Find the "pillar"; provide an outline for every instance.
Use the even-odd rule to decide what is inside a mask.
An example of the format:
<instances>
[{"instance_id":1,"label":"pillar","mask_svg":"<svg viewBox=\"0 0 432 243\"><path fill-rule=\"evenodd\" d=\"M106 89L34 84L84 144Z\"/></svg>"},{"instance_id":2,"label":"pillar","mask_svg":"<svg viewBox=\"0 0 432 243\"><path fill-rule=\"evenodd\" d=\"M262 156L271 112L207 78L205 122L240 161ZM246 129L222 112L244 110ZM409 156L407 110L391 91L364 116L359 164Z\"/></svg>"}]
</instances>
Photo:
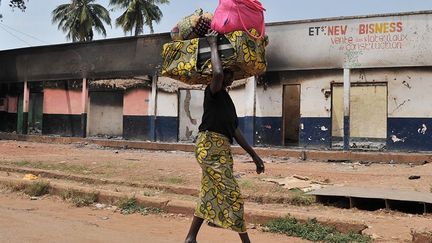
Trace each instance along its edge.
<instances>
[{"instance_id":1,"label":"pillar","mask_svg":"<svg viewBox=\"0 0 432 243\"><path fill-rule=\"evenodd\" d=\"M81 135L83 138L86 137L87 131L87 115L88 97L88 89L87 80L85 77L82 82L81 104Z\"/></svg>"},{"instance_id":2,"label":"pillar","mask_svg":"<svg viewBox=\"0 0 432 243\"><path fill-rule=\"evenodd\" d=\"M344 69L344 80L343 84L344 88L344 126L343 124L344 130L344 140L343 138L344 145L344 149L345 151L349 150L350 146L349 144L350 136L350 89L351 85L350 78L350 69Z\"/></svg>"}]
</instances>

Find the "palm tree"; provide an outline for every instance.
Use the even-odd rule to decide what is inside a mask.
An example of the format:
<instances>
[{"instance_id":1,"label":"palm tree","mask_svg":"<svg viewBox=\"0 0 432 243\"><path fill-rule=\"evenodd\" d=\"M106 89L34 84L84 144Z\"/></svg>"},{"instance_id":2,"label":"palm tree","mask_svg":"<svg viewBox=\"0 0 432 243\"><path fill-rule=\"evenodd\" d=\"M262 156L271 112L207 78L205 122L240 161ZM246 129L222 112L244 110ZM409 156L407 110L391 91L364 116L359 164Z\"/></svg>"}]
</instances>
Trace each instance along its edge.
<instances>
[{"instance_id":1,"label":"palm tree","mask_svg":"<svg viewBox=\"0 0 432 243\"><path fill-rule=\"evenodd\" d=\"M106 38L106 31L103 22L111 26L111 19L108 10L101 5L92 3L96 0L71 0L71 4L62 4L52 11L52 23L58 23L58 28L67 33L66 38L74 42L81 41L91 41L93 38L93 29Z\"/></svg>"},{"instance_id":2,"label":"palm tree","mask_svg":"<svg viewBox=\"0 0 432 243\"><path fill-rule=\"evenodd\" d=\"M143 33L144 29L144 25L148 26L151 33L154 33L153 25L153 21L159 23L163 16L162 12L156 4L168 4L170 0L110 0L110 4L118 7L122 9L126 9L122 15L116 19L116 25L121 26L125 33L130 31L132 34L133 28L135 31L135 36Z\"/></svg>"}]
</instances>

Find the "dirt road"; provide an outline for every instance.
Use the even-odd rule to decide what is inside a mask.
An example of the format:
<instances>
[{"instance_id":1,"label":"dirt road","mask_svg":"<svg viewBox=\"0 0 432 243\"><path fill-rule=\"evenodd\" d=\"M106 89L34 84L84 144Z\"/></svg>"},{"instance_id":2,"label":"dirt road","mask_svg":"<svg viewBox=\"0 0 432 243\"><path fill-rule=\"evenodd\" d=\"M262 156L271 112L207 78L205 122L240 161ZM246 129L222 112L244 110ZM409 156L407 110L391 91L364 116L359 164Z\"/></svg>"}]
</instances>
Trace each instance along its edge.
<instances>
[{"instance_id":1,"label":"dirt road","mask_svg":"<svg viewBox=\"0 0 432 243\"><path fill-rule=\"evenodd\" d=\"M163 152L139 150L123 150L107 149L94 145L75 144L67 145L50 144L10 141L2 140L0 144L0 164L61 171L70 173L95 176L104 179L115 179L142 182L153 182L189 186L197 188L199 184L201 171L192 153L178 152ZM263 158L266 162L266 174L256 175L254 165L250 163L243 163L251 160L248 156L235 156L235 171L240 178L239 182L243 192L250 194L257 192L268 192L274 195L283 195L290 192L272 183L261 181L265 178L282 178L296 174L308 177L312 180L321 181L325 180L337 185L354 186L377 187L414 190L428 193L432 188L432 178L430 174L432 170L432 163L419 166L388 164L331 163L319 161L302 161L297 158ZM417 180L408 180L411 175L422 176Z\"/></svg>"},{"instance_id":2,"label":"dirt road","mask_svg":"<svg viewBox=\"0 0 432 243\"><path fill-rule=\"evenodd\" d=\"M182 242L188 229L191 218L174 215L153 215L143 216L138 214L125 216L107 209L77 208L56 198L52 197L32 201L23 196L0 191L0 242L78 242L82 243L89 242L93 243L100 242L138 242L161 243ZM239 242L238 235L231 231L211 228L205 225L199 235L198 242ZM308 242L303 240L274 234L266 233L251 229L249 233L253 242L269 243L274 242L291 242L295 243Z\"/></svg>"},{"instance_id":3,"label":"dirt road","mask_svg":"<svg viewBox=\"0 0 432 243\"><path fill-rule=\"evenodd\" d=\"M137 150L119 150L103 148L95 145L77 144L64 145L9 141L0 141L0 166L25 167L92 177L99 179L111 179L121 181L151 183L161 185L180 186L194 189L198 189L201 172L192 153L176 152L164 152ZM266 158L266 174L256 175L252 164L246 162L250 159L246 156L235 156L235 171L242 191L248 195L256 194L264 196L285 196L292 192L273 183L261 180L267 178L282 178L294 175L308 176L311 180L326 181L336 185L392 188L413 190L430 194L432 187L432 163L419 166L388 164L332 163L321 161L302 161L296 158ZM21 229L18 222L30 222L37 234L44 236L45 229L63 225L62 233L51 232L47 237L52 234L67 242L66 236L82 237L80 241L93 241L92 229L96 227L101 232L96 236L105 235L107 240L117 240L117 229L121 229L123 237L130 237L128 242L147 242L145 241L134 241L150 235L154 242L181 242L186 232L190 221L183 218L170 219L157 216L141 217L125 217L121 215L107 216L102 214L90 215L79 213L81 209L68 208L68 205L53 207L53 212L41 206L38 211L21 209L12 208L8 211L0 199L0 215L9 215L10 219L0 217L0 242L4 242L1 237L12 237L16 235L23 237L31 237L25 232L32 232L26 227ZM302 206L283 204L272 205L247 202L246 206L250 205L259 208L265 208L305 216L309 218L320 217L328 219L344 221L354 219L370 227L363 232L370 235L378 242L406 242L411 239L410 230L424 232L432 230L432 215L413 215L382 210L370 212L354 209L342 209L318 205ZM182 195L173 195L163 191L134 188L126 188L116 185L101 185L96 188L143 195L150 197L173 197L184 200L195 200L195 198ZM212 241L213 237L228 237L226 242L237 242L237 235L213 229L205 229L201 242L222 242L218 240ZM1 170L0 175L21 178L22 174L7 173ZM14 230L22 230L11 234L8 230L4 230L3 226L14 225ZM66 183L77 185L82 182L68 180ZM408 180L411 175L421 176L416 180ZM172 237L165 238L164 232L172 232ZM37 221L46 222L55 222L53 227L50 223L36 223ZM88 234L75 234L88 229ZM39 216L41 210L49 216ZM255 237L262 237L260 233L252 233ZM110 217L110 220L101 220L100 217ZM257 239L255 242L274 242ZM93 214L101 212L89 210ZM20 216L23 220L13 220Z\"/></svg>"}]
</instances>

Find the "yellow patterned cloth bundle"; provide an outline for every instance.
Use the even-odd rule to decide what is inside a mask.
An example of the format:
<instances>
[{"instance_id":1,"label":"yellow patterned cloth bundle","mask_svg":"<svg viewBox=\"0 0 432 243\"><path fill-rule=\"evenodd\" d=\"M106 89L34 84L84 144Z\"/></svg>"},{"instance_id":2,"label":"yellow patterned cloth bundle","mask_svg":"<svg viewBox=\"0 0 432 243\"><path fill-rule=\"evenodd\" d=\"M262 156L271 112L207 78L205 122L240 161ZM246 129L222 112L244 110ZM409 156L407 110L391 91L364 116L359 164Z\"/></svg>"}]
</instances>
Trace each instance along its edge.
<instances>
[{"instance_id":1,"label":"yellow patterned cloth bundle","mask_svg":"<svg viewBox=\"0 0 432 243\"><path fill-rule=\"evenodd\" d=\"M195 216L206 220L218 226L236 231L240 233L246 232L244 217L244 200L241 196L240 189L236 180L233 174L233 159L230 148L230 142L228 138L220 134L212 132L206 131L198 134L195 153L198 162L202 170L201 188L197 205L195 211Z\"/></svg>"},{"instance_id":2,"label":"yellow patterned cloth bundle","mask_svg":"<svg viewBox=\"0 0 432 243\"><path fill-rule=\"evenodd\" d=\"M210 49L205 38L194 38L196 39L181 41L174 41L164 45L162 55L163 59L162 72L162 76L170 77L188 84L207 84L211 82L212 70L210 56ZM268 42L266 38L256 40L249 36L246 32L240 31L235 31L224 35L219 38L218 43L219 53L221 57L223 68L228 68L234 71L234 76L235 80L263 74L266 70L265 47ZM252 34L257 35L256 30L252 29Z\"/></svg>"},{"instance_id":3,"label":"yellow patterned cloth bundle","mask_svg":"<svg viewBox=\"0 0 432 243\"><path fill-rule=\"evenodd\" d=\"M179 40L187 40L195 38L204 37L207 33L211 23L213 16L213 14L205 12L199 7L193 14L186 17L179 21L175 27L171 31L171 38L176 41Z\"/></svg>"}]
</instances>

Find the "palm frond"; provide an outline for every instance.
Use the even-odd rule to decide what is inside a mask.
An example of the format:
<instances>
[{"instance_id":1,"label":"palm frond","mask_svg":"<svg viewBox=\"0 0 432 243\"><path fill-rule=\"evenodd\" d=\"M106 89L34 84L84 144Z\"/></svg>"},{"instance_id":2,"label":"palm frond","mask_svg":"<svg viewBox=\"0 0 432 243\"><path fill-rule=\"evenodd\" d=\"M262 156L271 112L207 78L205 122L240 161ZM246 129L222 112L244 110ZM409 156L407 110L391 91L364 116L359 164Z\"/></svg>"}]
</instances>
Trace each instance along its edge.
<instances>
[{"instance_id":1,"label":"palm frond","mask_svg":"<svg viewBox=\"0 0 432 243\"><path fill-rule=\"evenodd\" d=\"M120 26L123 30L125 34L126 33L135 29L135 35L143 34L144 30L144 26L148 26L152 34L154 32L153 21L159 23L163 16L162 12L158 6L158 4L168 4L170 0L110 0L110 4L121 8L126 10L116 20L116 26Z\"/></svg>"},{"instance_id":2,"label":"palm frond","mask_svg":"<svg viewBox=\"0 0 432 243\"><path fill-rule=\"evenodd\" d=\"M58 29L61 29L66 34L66 38L74 42L79 41L89 41L93 39L93 29L105 36L106 34L104 23L111 25L111 21L108 10L106 10L102 5L92 3L96 0L72 0L70 4L64 4L60 5L52 11L52 23L58 23Z\"/></svg>"}]
</instances>

